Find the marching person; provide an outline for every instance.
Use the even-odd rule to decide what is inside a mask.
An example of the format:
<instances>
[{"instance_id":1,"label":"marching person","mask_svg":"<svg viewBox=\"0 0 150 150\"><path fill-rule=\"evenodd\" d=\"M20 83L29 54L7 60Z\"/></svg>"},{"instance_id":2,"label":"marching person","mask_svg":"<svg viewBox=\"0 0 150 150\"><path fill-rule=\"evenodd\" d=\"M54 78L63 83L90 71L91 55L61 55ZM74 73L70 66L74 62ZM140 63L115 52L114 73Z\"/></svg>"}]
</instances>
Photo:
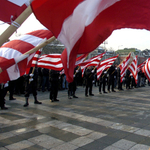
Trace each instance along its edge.
<instances>
[{"instance_id":1,"label":"marching person","mask_svg":"<svg viewBox=\"0 0 150 150\"><path fill-rule=\"evenodd\" d=\"M25 102L24 107L27 107L29 105L28 98L29 100L29 95L32 93L34 97L34 104L42 104L42 102L39 102L37 99L37 84L38 72L36 66L33 72L32 74L33 67L31 67L31 68L28 75L27 75L25 80L26 80L25 96Z\"/></svg>"},{"instance_id":2,"label":"marching person","mask_svg":"<svg viewBox=\"0 0 150 150\"><path fill-rule=\"evenodd\" d=\"M78 71L77 66L74 70L74 76L72 77L74 77L72 82L69 83L68 88L68 99L72 99L72 96L74 98L78 98L75 94L75 92L77 88L77 75Z\"/></svg>"},{"instance_id":3,"label":"marching person","mask_svg":"<svg viewBox=\"0 0 150 150\"><path fill-rule=\"evenodd\" d=\"M103 93L107 93L105 89L107 80L107 71L105 69L103 72L103 75L101 75L102 77L103 90Z\"/></svg>"},{"instance_id":4,"label":"marching person","mask_svg":"<svg viewBox=\"0 0 150 150\"><path fill-rule=\"evenodd\" d=\"M9 108L5 107L5 97L7 92L8 84L8 83L5 84L1 83L0 86L0 106L2 110L6 110Z\"/></svg>"},{"instance_id":5,"label":"marching person","mask_svg":"<svg viewBox=\"0 0 150 150\"><path fill-rule=\"evenodd\" d=\"M50 94L50 100L51 102L58 101L59 101L57 98L59 86L59 80L60 72L55 70L50 70L50 81L51 85Z\"/></svg>"},{"instance_id":6,"label":"marching person","mask_svg":"<svg viewBox=\"0 0 150 150\"><path fill-rule=\"evenodd\" d=\"M122 86L121 77L120 71L121 73L121 71L119 67L118 67L117 71L118 83L118 90L123 90Z\"/></svg>"},{"instance_id":7,"label":"marching person","mask_svg":"<svg viewBox=\"0 0 150 150\"><path fill-rule=\"evenodd\" d=\"M86 70L85 71L85 81L86 79L85 83L85 87L86 85L85 90L85 96L88 97L88 88L89 90L89 94L90 96L94 96L94 94L92 94L92 90L94 75L94 69L93 71L92 66L88 66Z\"/></svg>"},{"instance_id":8,"label":"marching person","mask_svg":"<svg viewBox=\"0 0 150 150\"><path fill-rule=\"evenodd\" d=\"M114 82L115 80L114 75L115 71L115 67L113 65L109 68L108 73L109 74L108 81L108 92L110 92L110 87L111 85L111 90L112 92L116 92L114 89Z\"/></svg>"}]
</instances>

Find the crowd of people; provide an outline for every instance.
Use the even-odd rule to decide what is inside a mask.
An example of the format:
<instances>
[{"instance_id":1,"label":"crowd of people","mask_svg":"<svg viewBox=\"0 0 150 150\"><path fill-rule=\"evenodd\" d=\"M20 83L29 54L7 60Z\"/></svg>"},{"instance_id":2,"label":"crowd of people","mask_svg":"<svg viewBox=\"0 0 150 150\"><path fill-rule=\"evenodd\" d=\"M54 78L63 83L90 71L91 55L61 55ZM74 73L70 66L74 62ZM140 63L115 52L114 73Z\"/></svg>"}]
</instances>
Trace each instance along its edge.
<instances>
[{"instance_id":1,"label":"crowd of people","mask_svg":"<svg viewBox=\"0 0 150 150\"><path fill-rule=\"evenodd\" d=\"M125 90L122 88L124 87L128 90L134 88L145 86L146 82L146 78L144 74L140 71L139 73L138 71L138 80L137 85L135 81L135 80L129 70L127 70L124 78L122 83L120 80L121 75L120 74L120 70L119 66L117 69L116 65L112 65L109 69L103 71L99 79L97 77L96 69L94 66L90 66L85 69L83 76L80 67L76 67L74 70L73 82L69 83L66 80L66 76L65 74L58 71L42 68L32 68L32 66L28 75L26 75L22 76L16 80L12 81L10 81L4 84L0 83L0 106L2 110L8 109L5 105L5 97L8 91L9 91L9 100L16 100L13 95L16 94L21 95L19 94L24 94L25 98L25 104L22 106L26 107L29 106L29 98L30 94L33 94L34 100L34 104L42 104L42 102L38 101L37 91L43 91L41 92L49 91L49 96L50 102L58 102L59 100L57 99L58 91L67 89L68 91L68 99L77 98L78 98L75 93L77 88L77 86L81 86L85 87L85 95L86 97L90 96L94 96L92 88L93 86L97 86L99 90L99 94L104 94L117 91L115 89L121 90ZM147 85L150 85L149 81Z\"/></svg>"}]
</instances>

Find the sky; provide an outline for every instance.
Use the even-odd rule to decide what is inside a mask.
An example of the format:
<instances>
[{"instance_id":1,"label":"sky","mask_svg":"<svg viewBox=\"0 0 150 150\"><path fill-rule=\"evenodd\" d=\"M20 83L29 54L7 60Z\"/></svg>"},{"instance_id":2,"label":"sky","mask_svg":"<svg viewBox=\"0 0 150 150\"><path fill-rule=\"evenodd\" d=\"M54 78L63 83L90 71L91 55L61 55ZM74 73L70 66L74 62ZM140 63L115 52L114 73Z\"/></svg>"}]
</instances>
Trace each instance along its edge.
<instances>
[{"instance_id":1,"label":"sky","mask_svg":"<svg viewBox=\"0 0 150 150\"><path fill-rule=\"evenodd\" d=\"M115 51L119 49L130 48L136 48L140 50L150 49L150 31L145 30L129 29L119 29L119 30L112 31L114 32L110 35L111 36L107 38L105 42L107 44L101 44L100 46L104 47L109 50L113 50ZM17 34L16 32L11 36L10 40L17 38L15 37L35 30L36 30L44 28L44 26L35 18L34 14L31 14L21 26L17 29ZM0 21L0 34L4 32L7 28L10 25L4 23Z\"/></svg>"}]
</instances>

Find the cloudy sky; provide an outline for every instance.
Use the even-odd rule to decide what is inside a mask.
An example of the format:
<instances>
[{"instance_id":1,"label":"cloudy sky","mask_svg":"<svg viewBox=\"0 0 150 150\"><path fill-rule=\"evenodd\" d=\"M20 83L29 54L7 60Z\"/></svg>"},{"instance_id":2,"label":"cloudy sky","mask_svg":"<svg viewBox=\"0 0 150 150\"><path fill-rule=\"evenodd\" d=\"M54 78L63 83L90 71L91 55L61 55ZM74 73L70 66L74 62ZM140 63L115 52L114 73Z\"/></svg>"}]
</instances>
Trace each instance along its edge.
<instances>
[{"instance_id":1,"label":"cloudy sky","mask_svg":"<svg viewBox=\"0 0 150 150\"><path fill-rule=\"evenodd\" d=\"M106 40L105 45L106 49L110 49L115 50L127 48L136 48L142 50L146 49L150 49L150 31L145 30L127 29L120 29L122 30L117 30L113 32L111 36ZM44 28L34 16L33 13L20 27L17 31L17 33L14 33L10 39L13 39L18 35L30 32L35 30ZM0 22L0 35L8 26L7 24L3 24L3 22ZM101 44L101 46L104 46L104 44Z\"/></svg>"}]
</instances>

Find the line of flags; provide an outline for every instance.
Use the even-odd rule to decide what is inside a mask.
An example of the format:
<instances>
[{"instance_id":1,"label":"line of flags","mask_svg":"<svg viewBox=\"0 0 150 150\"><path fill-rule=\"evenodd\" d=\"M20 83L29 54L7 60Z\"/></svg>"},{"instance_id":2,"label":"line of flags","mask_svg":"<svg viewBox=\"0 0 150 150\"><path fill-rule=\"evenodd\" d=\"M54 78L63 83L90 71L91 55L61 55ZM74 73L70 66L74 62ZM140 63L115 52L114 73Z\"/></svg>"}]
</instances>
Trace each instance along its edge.
<instances>
[{"instance_id":1,"label":"line of flags","mask_svg":"<svg viewBox=\"0 0 150 150\"><path fill-rule=\"evenodd\" d=\"M42 29L42 30L35 31L28 33L17 39L9 42L3 45L0 49L0 67L4 70L0 75L0 83L4 83L10 80L14 80L25 74L27 74L31 66L32 67L38 67L56 70L61 71L65 73L65 72L61 57L62 54L47 54L41 55L43 49L39 49L37 52L30 55L21 55L24 53L41 42L43 39L51 37L53 35L50 31L46 29ZM118 56L114 56L107 59L103 60L102 59L105 54L105 52L101 54L100 54L89 59L87 59L88 54L83 54L76 58L76 61L75 66L80 66L82 72L82 76L84 74L84 70L89 66L94 66L97 71L97 79L99 79L103 71L110 68L114 63ZM137 55L130 63L131 53L129 53L129 55L124 58L124 60L117 66L120 68L121 76L121 82L122 82L125 75L126 70L129 69L134 78L136 83L137 83L138 73L141 69L145 74L149 81L150 79L150 71L149 67L150 59L147 59L146 61L139 65L137 65Z\"/></svg>"}]
</instances>

